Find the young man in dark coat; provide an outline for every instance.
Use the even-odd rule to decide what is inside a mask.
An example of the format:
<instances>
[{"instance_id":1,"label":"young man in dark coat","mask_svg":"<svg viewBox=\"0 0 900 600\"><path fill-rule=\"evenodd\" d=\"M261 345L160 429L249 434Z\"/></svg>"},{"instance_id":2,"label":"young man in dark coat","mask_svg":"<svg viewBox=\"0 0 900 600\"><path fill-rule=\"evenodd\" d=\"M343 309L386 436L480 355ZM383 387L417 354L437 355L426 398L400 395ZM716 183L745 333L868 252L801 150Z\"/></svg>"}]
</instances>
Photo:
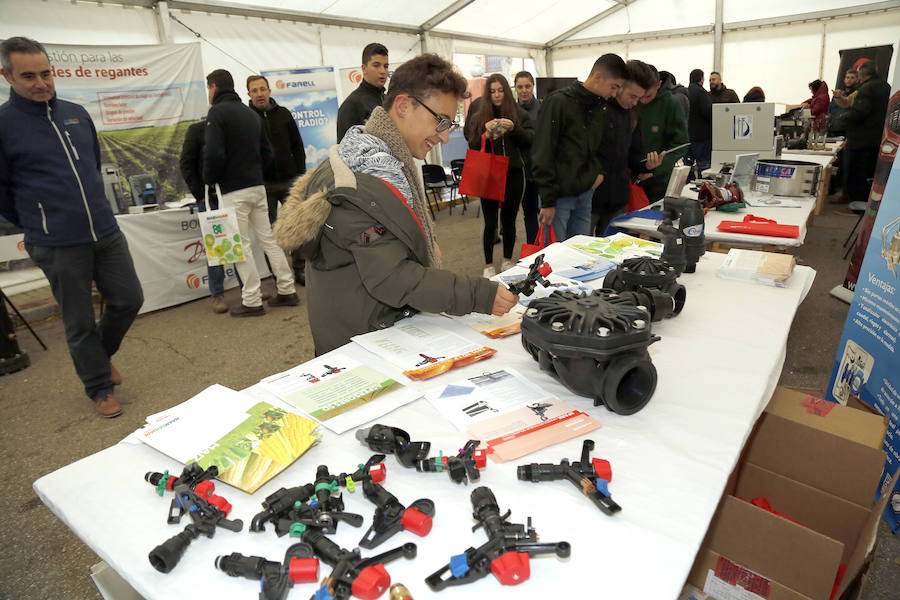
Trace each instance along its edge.
<instances>
[{"instance_id":1,"label":"young man in dark coat","mask_svg":"<svg viewBox=\"0 0 900 600\"><path fill-rule=\"evenodd\" d=\"M375 107L382 105L385 95L385 84L387 80L389 68L387 47L379 43L370 43L363 49L361 70L363 79L357 89L347 96L339 108L337 120L337 141L340 142L350 127L364 124Z\"/></svg>"},{"instance_id":2,"label":"young man in dark coat","mask_svg":"<svg viewBox=\"0 0 900 600\"><path fill-rule=\"evenodd\" d=\"M712 105L708 92L703 88L704 74L701 69L694 69L690 74L690 83L688 89L688 95L690 103L690 112L688 122L688 129L691 146L687 160L690 164L695 165L695 170L698 175L705 169L710 168L712 141Z\"/></svg>"}]
</instances>

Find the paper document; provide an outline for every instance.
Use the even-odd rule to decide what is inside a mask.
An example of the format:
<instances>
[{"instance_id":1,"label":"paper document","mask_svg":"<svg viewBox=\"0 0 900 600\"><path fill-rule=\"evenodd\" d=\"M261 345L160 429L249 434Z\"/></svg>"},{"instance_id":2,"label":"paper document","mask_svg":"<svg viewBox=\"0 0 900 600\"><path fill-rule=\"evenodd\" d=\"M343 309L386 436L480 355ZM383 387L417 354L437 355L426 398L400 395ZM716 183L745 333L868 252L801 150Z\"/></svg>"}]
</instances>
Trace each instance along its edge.
<instances>
[{"instance_id":1,"label":"paper document","mask_svg":"<svg viewBox=\"0 0 900 600\"><path fill-rule=\"evenodd\" d=\"M451 332L436 326L423 323L417 324L405 323L401 321L392 327L352 337L353 341L374 354L400 368L405 376L413 380L424 380L441 374L451 369L467 365L492 356L497 350L473 343Z\"/></svg>"},{"instance_id":2,"label":"paper document","mask_svg":"<svg viewBox=\"0 0 900 600\"><path fill-rule=\"evenodd\" d=\"M583 252L607 258L619 264L628 258L645 257L660 258L663 247L662 243L642 239L622 233L617 233L607 237L595 237L580 235L570 238L563 243L567 246Z\"/></svg>"},{"instance_id":3,"label":"paper document","mask_svg":"<svg viewBox=\"0 0 900 600\"><path fill-rule=\"evenodd\" d=\"M444 315L451 318L459 320L466 324L470 328L490 338L495 339L507 337L521 332L521 323L525 308L520 303L511 309L507 314L499 316L495 315L487 315L476 313L472 313L462 316L456 316Z\"/></svg>"},{"instance_id":4,"label":"paper document","mask_svg":"<svg viewBox=\"0 0 900 600\"><path fill-rule=\"evenodd\" d=\"M483 447L487 447L488 456L497 463L516 459L536 451L567 440L584 435L600 427L600 423L589 415L554 398L545 400L529 404L524 407L479 421L469 426L467 430L469 438L481 440Z\"/></svg>"},{"instance_id":5,"label":"paper document","mask_svg":"<svg viewBox=\"0 0 900 600\"><path fill-rule=\"evenodd\" d=\"M802 204L796 200L784 197L777 197L766 194L760 194L756 192L749 192L743 195L743 200L749 207L755 207L794 208L801 208Z\"/></svg>"},{"instance_id":6,"label":"paper document","mask_svg":"<svg viewBox=\"0 0 900 600\"><path fill-rule=\"evenodd\" d=\"M537 254L543 254L545 262L549 264L554 274L565 278L582 281L592 280L603 276L608 272L616 268L616 263L599 255L583 252L559 242L556 242L548 246L536 254L520 259L518 265L527 270L534 261Z\"/></svg>"},{"instance_id":7,"label":"paper document","mask_svg":"<svg viewBox=\"0 0 900 600\"><path fill-rule=\"evenodd\" d=\"M519 303L523 306L527 306L533 299L547 297L555 291L566 291L591 293L594 289L585 283L559 276L554 272L544 278L549 282L547 286L538 284L531 296L519 295ZM507 286L511 284L524 280L528 273L528 269L517 265L491 278Z\"/></svg>"},{"instance_id":8,"label":"paper document","mask_svg":"<svg viewBox=\"0 0 900 600\"><path fill-rule=\"evenodd\" d=\"M456 379L447 384L434 387L426 391L425 396L437 411L461 431L465 431L473 423L509 412L529 405L551 400L552 396L526 379L516 371L509 369L488 372L467 378Z\"/></svg>"},{"instance_id":9,"label":"paper document","mask_svg":"<svg viewBox=\"0 0 900 600\"><path fill-rule=\"evenodd\" d=\"M219 479L249 493L253 492L287 467L320 439L315 422L217 384L210 387L183 403L169 410L150 417L150 422L136 433L144 443L184 464L196 462L205 469L215 464L219 470Z\"/></svg>"},{"instance_id":10,"label":"paper document","mask_svg":"<svg viewBox=\"0 0 900 600\"><path fill-rule=\"evenodd\" d=\"M338 434L377 418L420 397L419 393L404 385L408 380L399 381L336 351L283 372L263 379L260 383L264 388L308 416Z\"/></svg>"}]
</instances>

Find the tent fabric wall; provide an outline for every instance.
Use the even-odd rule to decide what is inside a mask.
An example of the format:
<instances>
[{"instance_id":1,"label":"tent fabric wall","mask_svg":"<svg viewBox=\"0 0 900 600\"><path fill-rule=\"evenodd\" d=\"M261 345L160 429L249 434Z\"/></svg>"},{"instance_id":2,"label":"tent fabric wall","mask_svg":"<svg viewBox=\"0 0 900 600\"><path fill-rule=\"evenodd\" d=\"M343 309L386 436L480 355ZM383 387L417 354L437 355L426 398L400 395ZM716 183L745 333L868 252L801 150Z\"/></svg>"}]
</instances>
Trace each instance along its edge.
<instances>
[{"instance_id":1,"label":"tent fabric wall","mask_svg":"<svg viewBox=\"0 0 900 600\"><path fill-rule=\"evenodd\" d=\"M655 31L705 25L711 25L715 19L715 2L711 1L699 3L691 0L671 0L664 2L653 2L646 0L638 0L633 3L575 35L572 39L580 39L618 35L629 33Z\"/></svg>"},{"instance_id":2,"label":"tent fabric wall","mask_svg":"<svg viewBox=\"0 0 900 600\"><path fill-rule=\"evenodd\" d=\"M29 1L1 0L0 5L0 39L16 36L27 36L46 43L63 44L86 44L107 45L158 44L155 11L138 7L125 7L117 5L77 4L62 0L44 1Z\"/></svg>"},{"instance_id":3,"label":"tent fabric wall","mask_svg":"<svg viewBox=\"0 0 900 600\"><path fill-rule=\"evenodd\" d=\"M723 13L723 21L726 23L769 18L792 14L799 14L851 7L873 3L876 0L792 0L788 2L781 0L754 0L750 2L743 0L724 0Z\"/></svg>"},{"instance_id":4,"label":"tent fabric wall","mask_svg":"<svg viewBox=\"0 0 900 600\"><path fill-rule=\"evenodd\" d=\"M863 15L858 17L836 19L826 22L826 40L825 44L823 78L831 89L835 80L840 61L839 50L867 46L894 44L894 50L887 81L893 81L900 45L897 40L900 36L900 11L884 14Z\"/></svg>"}]
</instances>

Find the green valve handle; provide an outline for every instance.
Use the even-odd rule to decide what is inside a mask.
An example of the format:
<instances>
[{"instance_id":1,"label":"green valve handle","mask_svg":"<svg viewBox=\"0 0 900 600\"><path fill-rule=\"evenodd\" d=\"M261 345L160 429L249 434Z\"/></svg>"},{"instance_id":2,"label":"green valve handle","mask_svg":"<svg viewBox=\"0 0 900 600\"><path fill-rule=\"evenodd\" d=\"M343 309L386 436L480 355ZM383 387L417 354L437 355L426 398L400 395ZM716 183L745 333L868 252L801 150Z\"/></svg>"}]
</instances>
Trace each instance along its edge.
<instances>
[{"instance_id":1,"label":"green valve handle","mask_svg":"<svg viewBox=\"0 0 900 600\"><path fill-rule=\"evenodd\" d=\"M345 481L347 490L352 493L355 491L355 483L351 477L347 476ZM362 467L362 465L359 466Z\"/></svg>"},{"instance_id":2,"label":"green valve handle","mask_svg":"<svg viewBox=\"0 0 900 600\"><path fill-rule=\"evenodd\" d=\"M306 531L307 527L304 523L296 522L292 523L289 529L289 537L300 537Z\"/></svg>"},{"instance_id":3,"label":"green valve handle","mask_svg":"<svg viewBox=\"0 0 900 600\"><path fill-rule=\"evenodd\" d=\"M163 496L166 489L166 485L169 478L169 473L166 469L163 474L156 487L156 493L161 497Z\"/></svg>"}]
</instances>

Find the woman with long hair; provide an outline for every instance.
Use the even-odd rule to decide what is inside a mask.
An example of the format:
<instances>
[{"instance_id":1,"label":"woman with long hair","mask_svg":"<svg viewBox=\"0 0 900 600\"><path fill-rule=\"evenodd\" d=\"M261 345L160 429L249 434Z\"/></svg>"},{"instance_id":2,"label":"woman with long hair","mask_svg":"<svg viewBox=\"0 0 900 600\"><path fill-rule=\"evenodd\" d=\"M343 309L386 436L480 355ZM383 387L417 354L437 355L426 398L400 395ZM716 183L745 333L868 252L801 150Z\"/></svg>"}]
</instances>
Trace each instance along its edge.
<instances>
[{"instance_id":1,"label":"woman with long hair","mask_svg":"<svg viewBox=\"0 0 900 600\"><path fill-rule=\"evenodd\" d=\"M525 179L524 160L532 145L534 130L529 113L519 106L506 78L500 74L493 74L487 79L483 95L472 102L466 120L464 134L471 148L480 150L482 133L487 137L486 149L492 149L493 153L508 156L509 160L503 203L497 199L481 198L482 213L484 217L483 248L485 257L484 277L491 277L497 273L493 263L493 246L497 234L498 220L502 230L503 252L502 270L506 270L515 264L513 257L516 233L516 217L524 193Z\"/></svg>"}]
</instances>

